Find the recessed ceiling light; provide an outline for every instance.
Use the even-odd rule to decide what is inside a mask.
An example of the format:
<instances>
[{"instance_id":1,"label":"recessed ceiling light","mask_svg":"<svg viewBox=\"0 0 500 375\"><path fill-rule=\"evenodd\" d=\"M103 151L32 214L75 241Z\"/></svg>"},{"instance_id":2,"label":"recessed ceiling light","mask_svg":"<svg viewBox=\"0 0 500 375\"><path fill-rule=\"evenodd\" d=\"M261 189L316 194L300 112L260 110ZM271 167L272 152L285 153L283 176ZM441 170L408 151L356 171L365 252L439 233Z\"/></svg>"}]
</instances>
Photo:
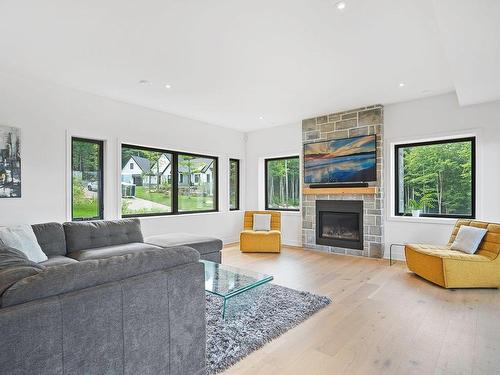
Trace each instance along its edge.
<instances>
[{"instance_id":1,"label":"recessed ceiling light","mask_svg":"<svg viewBox=\"0 0 500 375\"><path fill-rule=\"evenodd\" d=\"M165 88L170 89L171 87L171 85L170 84L166 84L165 87Z\"/></svg>"},{"instance_id":2,"label":"recessed ceiling light","mask_svg":"<svg viewBox=\"0 0 500 375\"><path fill-rule=\"evenodd\" d=\"M400 82L399 85L399 87L404 87L405 85L405 83L404 82Z\"/></svg>"},{"instance_id":3,"label":"recessed ceiling light","mask_svg":"<svg viewBox=\"0 0 500 375\"><path fill-rule=\"evenodd\" d=\"M265 118L263 116L259 116L259 120L263 120Z\"/></svg>"},{"instance_id":4,"label":"recessed ceiling light","mask_svg":"<svg viewBox=\"0 0 500 375\"><path fill-rule=\"evenodd\" d=\"M346 7L346 2L342 1L336 3L336 8L339 10L344 10Z\"/></svg>"},{"instance_id":5,"label":"recessed ceiling light","mask_svg":"<svg viewBox=\"0 0 500 375\"><path fill-rule=\"evenodd\" d=\"M141 80L140 79L139 84L144 85L150 85L153 83L147 80Z\"/></svg>"}]
</instances>

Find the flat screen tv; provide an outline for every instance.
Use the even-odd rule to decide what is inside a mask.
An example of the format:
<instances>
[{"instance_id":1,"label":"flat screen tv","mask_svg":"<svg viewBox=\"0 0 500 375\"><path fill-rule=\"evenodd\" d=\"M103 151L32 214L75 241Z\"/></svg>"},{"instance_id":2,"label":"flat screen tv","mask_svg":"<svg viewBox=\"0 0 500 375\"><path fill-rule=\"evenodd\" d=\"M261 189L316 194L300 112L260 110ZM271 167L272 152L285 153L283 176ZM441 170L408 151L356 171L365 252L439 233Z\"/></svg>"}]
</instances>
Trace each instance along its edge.
<instances>
[{"instance_id":1,"label":"flat screen tv","mask_svg":"<svg viewBox=\"0 0 500 375\"><path fill-rule=\"evenodd\" d=\"M363 136L304 144L304 180L306 184L317 183L344 183L376 181L376 135Z\"/></svg>"}]
</instances>

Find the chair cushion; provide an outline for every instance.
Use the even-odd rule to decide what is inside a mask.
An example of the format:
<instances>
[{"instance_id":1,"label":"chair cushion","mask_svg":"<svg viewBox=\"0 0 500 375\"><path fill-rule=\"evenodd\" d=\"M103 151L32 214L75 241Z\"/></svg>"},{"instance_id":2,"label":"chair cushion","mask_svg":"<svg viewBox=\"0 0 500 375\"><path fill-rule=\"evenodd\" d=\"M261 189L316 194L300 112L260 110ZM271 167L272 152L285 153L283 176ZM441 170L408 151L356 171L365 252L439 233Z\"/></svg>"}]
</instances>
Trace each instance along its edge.
<instances>
[{"instance_id":1,"label":"chair cushion","mask_svg":"<svg viewBox=\"0 0 500 375\"><path fill-rule=\"evenodd\" d=\"M477 261L475 262L491 261L492 259L487 255L473 254L469 254L459 251L455 250L451 250L450 245L439 245L417 244L409 244L405 247L419 253L428 255L444 259L445 258L462 260L467 261Z\"/></svg>"},{"instance_id":2,"label":"chair cushion","mask_svg":"<svg viewBox=\"0 0 500 375\"><path fill-rule=\"evenodd\" d=\"M124 220L102 221L78 222L68 222L63 224L66 237L67 251L69 253L77 251L107 246L118 245L135 242L143 242L143 238L139 219L122 219Z\"/></svg>"},{"instance_id":3,"label":"chair cushion","mask_svg":"<svg viewBox=\"0 0 500 375\"><path fill-rule=\"evenodd\" d=\"M40 263L40 265L47 267L57 266L66 264L75 263L78 261L74 259L69 257L57 255L58 256L53 256L49 257L46 261Z\"/></svg>"},{"instance_id":4,"label":"chair cushion","mask_svg":"<svg viewBox=\"0 0 500 375\"><path fill-rule=\"evenodd\" d=\"M271 229L271 214L254 214L253 217L253 230L256 231L270 231Z\"/></svg>"},{"instance_id":5,"label":"chair cushion","mask_svg":"<svg viewBox=\"0 0 500 375\"><path fill-rule=\"evenodd\" d=\"M144 242L150 244L166 248L176 246L188 246L195 249L201 254L207 254L219 251L223 248L223 241L214 237L184 233L172 233L170 234L166 234L151 236L146 238Z\"/></svg>"},{"instance_id":6,"label":"chair cushion","mask_svg":"<svg viewBox=\"0 0 500 375\"><path fill-rule=\"evenodd\" d=\"M127 244L115 245L76 251L69 253L68 257L81 261L107 258L115 256L119 256L127 254L131 254L144 251L161 249L161 247L143 243L129 243Z\"/></svg>"},{"instance_id":7,"label":"chair cushion","mask_svg":"<svg viewBox=\"0 0 500 375\"><path fill-rule=\"evenodd\" d=\"M199 261L199 254L193 249L186 247L177 247L177 248L145 250L105 259L97 259L50 267L46 268L37 274L23 279L17 282L5 291L0 300L1 306L4 307L70 292L121 280L143 274L162 270Z\"/></svg>"},{"instance_id":8,"label":"chair cushion","mask_svg":"<svg viewBox=\"0 0 500 375\"><path fill-rule=\"evenodd\" d=\"M277 230L263 231L248 230L244 230L240 233L244 235L264 236L280 236L281 234L281 232Z\"/></svg>"},{"instance_id":9,"label":"chair cushion","mask_svg":"<svg viewBox=\"0 0 500 375\"><path fill-rule=\"evenodd\" d=\"M62 224L53 222L45 223L32 225L33 232L34 232L38 242L44 253L49 257L58 255L62 256L66 255L66 243L64 230Z\"/></svg>"}]
</instances>

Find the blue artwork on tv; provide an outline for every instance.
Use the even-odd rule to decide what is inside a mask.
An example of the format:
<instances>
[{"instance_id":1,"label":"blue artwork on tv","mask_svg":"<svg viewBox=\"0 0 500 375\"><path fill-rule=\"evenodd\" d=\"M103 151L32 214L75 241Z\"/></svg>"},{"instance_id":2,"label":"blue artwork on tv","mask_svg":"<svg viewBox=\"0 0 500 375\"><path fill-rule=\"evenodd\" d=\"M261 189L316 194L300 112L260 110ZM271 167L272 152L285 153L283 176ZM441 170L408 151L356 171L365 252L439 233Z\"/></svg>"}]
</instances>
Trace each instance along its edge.
<instances>
[{"instance_id":1,"label":"blue artwork on tv","mask_svg":"<svg viewBox=\"0 0 500 375\"><path fill-rule=\"evenodd\" d=\"M363 182L376 181L376 136L374 135L356 137L312 143L304 145L304 179L305 183L334 183Z\"/></svg>"}]
</instances>

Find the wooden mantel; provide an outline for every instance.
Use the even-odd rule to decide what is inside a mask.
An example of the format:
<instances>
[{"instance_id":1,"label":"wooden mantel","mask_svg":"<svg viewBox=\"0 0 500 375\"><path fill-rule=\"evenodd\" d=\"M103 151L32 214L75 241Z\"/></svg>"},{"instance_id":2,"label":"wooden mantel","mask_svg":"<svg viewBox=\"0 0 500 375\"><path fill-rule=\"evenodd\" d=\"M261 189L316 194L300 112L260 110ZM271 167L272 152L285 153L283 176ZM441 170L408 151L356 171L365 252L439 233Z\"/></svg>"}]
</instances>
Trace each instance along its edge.
<instances>
[{"instance_id":1,"label":"wooden mantel","mask_svg":"<svg viewBox=\"0 0 500 375\"><path fill-rule=\"evenodd\" d=\"M368 195L377 193L377 187L361 187L341 188L343 187L335 188L309 188L303 187L303 194L308 195L324 195L347 194L364 194Z\"/></svg>"}]
</instances>

